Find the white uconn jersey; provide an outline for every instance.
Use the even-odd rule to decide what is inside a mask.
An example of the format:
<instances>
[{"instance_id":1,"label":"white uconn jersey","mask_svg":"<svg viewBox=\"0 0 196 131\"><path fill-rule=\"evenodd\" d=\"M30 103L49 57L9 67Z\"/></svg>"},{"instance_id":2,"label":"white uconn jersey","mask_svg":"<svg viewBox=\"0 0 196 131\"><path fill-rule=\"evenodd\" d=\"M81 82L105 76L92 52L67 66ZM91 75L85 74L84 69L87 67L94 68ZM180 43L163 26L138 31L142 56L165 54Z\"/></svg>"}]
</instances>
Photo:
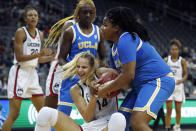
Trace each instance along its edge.
<instances>
[{"instance_id":1,"label":"white uconn jersey","mask_svg":"<svg viewBox=\"0 0 196 131\"><path fill-rule=\"evenodd\" d=\"M174 63L171 59L171 56L168 56L168 60L167 63L170 67L172 70L174 74L175 81L182 79L183 72L182 67L181 60L182 62L182 57L180 56L178 60L175 62Z\"/></svg>"},{"instance_id":2,"label":"white uconn jersey","mask_svg":"<svg viewBox=\"0 0 196 131\"><path fill-rule=\"evenodd\" d=\"M35 54L40 52L41 46L41 41L39 32L37 28L36 29L36 35L33 39L32 35L31 37L26 27L22 27L24 30L26 35L26 39L23 44L23 55L30 55ZM22 66L23 67L37 67L38 62L38 58L33 59L28 61L22 62L17 62L15 55L14 58L14 64L17 64Z\"/></svg>"},{"instance_id":3,"label":"white uconn jersey","mask_svg":"<svg viewBox=\"0 0 196 131\"><path fill-rule=\"evenodd\" d=\"M117 110L118 106L117 108L118 104L117 106L117 98L115 97L111 98L98 98L97 101L96 110L94 114L94 119L92 120L96 120L100 118L104 117L108 115L110 115L116 112L117 112L118 108ZM90 91L89 87L85 85L80 81L76 84L81 88L81 91L82 95L88 105L90 98Z\"/></svg>"}]
</instances>

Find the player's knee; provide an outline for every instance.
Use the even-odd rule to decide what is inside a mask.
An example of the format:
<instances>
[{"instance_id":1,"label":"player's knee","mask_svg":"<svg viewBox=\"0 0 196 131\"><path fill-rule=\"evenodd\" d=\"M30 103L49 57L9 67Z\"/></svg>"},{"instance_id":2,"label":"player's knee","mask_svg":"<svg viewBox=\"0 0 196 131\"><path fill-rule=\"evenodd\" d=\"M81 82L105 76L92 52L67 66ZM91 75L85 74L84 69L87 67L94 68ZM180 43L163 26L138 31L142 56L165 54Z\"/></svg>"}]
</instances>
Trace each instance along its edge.
<instances>
[{"instance_id":1,"label":"player's knee","mask_svg":"<svg viewBox=\"0 0 196 131\"><path fill-rule=\"evenodd\" d=\"M54 126L56 124L58 116L58 111L55 109L47 107L43 107L40 111L37 118L37 124L40 126Z\"/></svg>"},{"instance_id":2,"label":"player's knee","mask_svg":"<svg viewBox=\"0 0 196 131\"><path fill-rule=\"evenodd\" d=\"M123 114L122 114L118 112L113 114L112 115L108 124L108 131L124 131L126 126L126 120Z\"/></svg>"}]
</instances>

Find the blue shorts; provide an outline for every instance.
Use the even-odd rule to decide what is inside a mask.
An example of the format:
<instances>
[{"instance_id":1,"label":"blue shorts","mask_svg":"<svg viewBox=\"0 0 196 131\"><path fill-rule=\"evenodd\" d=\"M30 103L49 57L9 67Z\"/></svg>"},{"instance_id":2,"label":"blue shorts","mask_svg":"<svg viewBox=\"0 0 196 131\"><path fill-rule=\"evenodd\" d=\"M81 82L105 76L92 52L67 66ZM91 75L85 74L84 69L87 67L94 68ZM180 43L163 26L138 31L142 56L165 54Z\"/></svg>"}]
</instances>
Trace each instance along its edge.
<instances>
[{"instance_id":1,"label":"blue shorts","mask_svg":"<svg viewBox=\"0 0 196 131\"><path fill-rule=\"evenodd\" d=\"M75 75L71 77L63 80L62 81L60 85L59 93L58 98L58 110L68 115L69 116L71 112L72 108L72 107L74 104L73 100L72 99L70 92L71 87L75 85L79 80L78 76L76 75Z\"/></svg>"},{"instance_id":2,"label":"blue shorts","mask_svg":"<svg viewBox=\"0 0 196 131\"><path fill-rule=\"evenodd\" d=\"M126 114L131 112L132 111L146 111L148 115L152 116L155 120L156 119L158 111L164 103L169 97L173 92L175 87L175 81L173 77L169 73L169 75L150 81L137 87L134 87L128 94L124 100L119 110L121 111L119 112L125 112L122 114Z\"/></svg>"}]
</instances>

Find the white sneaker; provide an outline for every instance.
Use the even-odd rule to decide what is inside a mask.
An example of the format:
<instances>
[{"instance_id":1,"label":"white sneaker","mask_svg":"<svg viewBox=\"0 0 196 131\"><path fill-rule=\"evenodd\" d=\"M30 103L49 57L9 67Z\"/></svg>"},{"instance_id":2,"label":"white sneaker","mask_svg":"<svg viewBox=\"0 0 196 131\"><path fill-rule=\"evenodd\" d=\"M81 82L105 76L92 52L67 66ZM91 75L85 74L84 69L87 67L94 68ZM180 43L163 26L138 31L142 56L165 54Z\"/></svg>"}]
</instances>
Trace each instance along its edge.
<instances>
[{"instance_id":1,"label":"white sneaker","mask_svg":"<svg viewBox=\"0 0 196 131\"><path fill-rule=\"evenodd\" d=\"M179 125L174 125L173 127L173 131L181 131L181 129Z\"/></svg>"}]
</instances>

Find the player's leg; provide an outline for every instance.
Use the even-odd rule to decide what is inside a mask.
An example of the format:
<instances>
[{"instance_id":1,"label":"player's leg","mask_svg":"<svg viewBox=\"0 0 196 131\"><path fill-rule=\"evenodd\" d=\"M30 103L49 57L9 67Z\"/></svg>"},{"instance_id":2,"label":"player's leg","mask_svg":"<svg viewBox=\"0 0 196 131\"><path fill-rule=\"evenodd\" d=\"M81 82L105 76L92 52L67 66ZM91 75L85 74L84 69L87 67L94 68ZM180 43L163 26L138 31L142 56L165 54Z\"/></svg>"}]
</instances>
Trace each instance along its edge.
<instances>
[{"instance_id":1,"label":"player's leg","mask_svg":"<svg viewBox=\"0 0 196 131\"><path fill-rule=\"evenodd\" d=\"M172 101L167 101L166 104L166 115L165 119L166 125L165 123L165 128L168 129L170 128L171 117L172 109Z\"/></svg>"},{"instance_id":2,"label":"player's leg","mask_svg":"<svg viewBox=\"0 0 196 131\"><path fill-rule=\"evenodd\" d=\"M51 96L46 96L45 99L45 106L51 107L52 108L57 109L58 105L57 107L58 99L58 97L57 96L53 96L49 95Z\"/></svg>"},{"instance_id":3,"label":"player's leg","mask_svg":"<svg viewBox=\"0 0 196 131\"><path fill-rule=\"evenodd\" d=\"M144 84L137 88L138 90L138 94L137 99L134 106L133 111L131 118L131 125L134 130L135 131L151 131L151 130L148 124L152 118L156 119L158 112L164 103L169 97L172 93L174 89L175 82L173 77L169 77L165 76L166 77L159 78L157 79Z\"/></svg>"},{"instance_id":4,"label":"player's leg","mask_svg":"<svg viewBox=\"0 0 196 131\"><path fill-rule=\"evenodd\" d=\"M181 113L181 108L182 102L175 102L175 106L176 116L176 123L174 127L174 129L180 129Z\"/></svg>"},{"instance_id":5,"label":"player's leg","mask_svg":"<svg viewBox=\"0 0 196 131\"><path fill-rule=\"evenodd\" d=\"M123 114L117 112L117 113L112 114L108 124L108 131L125 131L126 125L126 120Z\"/></svg>"},{"instance_id":6,"label":"player's leg","mask_svg":"<svg viewBox=\"0 0 196 131\"><path fill-rule=\"evenodd\" d=\"M33 95L30 99L35 107L38 113L40 110L44 105L44 96L43 95L39 96Z\"/></svg>"},{"instance_id":7,"label":"player's leg","mask_svg":"<svg viewBox=\"0 0 196 131\"><path fill-rule=\"evenodd\" d=\"M136 98L137 98L137 94L135 90L136 89L132 89L127 95L125 99L123 100L123 104L122 102L120 109L119 107L119 112L123 114L125 116L126 120L126 127L125 131L129 131L130 125L130 121L132 110L134 106Z\"/></svg>"},{"instance_id":8,"label":"player's leg","mask_svg":"<svg viewBox=\"0 0 196 131\"><path fill-rule=\"evenodd\" d=\"M131 118L131 125L134 131L152 131L148 125L148 123L152 120L152 116L149 115L145 112L137 111L133 111Z\"/></svg>"},{"instance_id":9,"label":"player's leg","mask_svg":"<svg viewBox=\"0 0 196 131\"><path fill-rule=\"evenodd\" d=\"M20 109L22 101L21 99L17 99L13 98L14 99L9 99L9 114L2 127L2 131L11 131L12 125L13 125L15 120L18 118L20 111Z\"/></svg>"},{"instance_id":10,"label":"player's leg","mask_svg":"<svg viewBox=\"0 0 196 131\"><path fill-rule=\"evenodd\" d=\"M58 63L57 61L53 61L51 64L50 70L46 81L46 93L45 102L45 106L51 107L55 109L57 109L58 97L58 93L60 81L62 74L63 73L59 72L60 68L59 69Z\"/></svg>"},{"instance_id":11,"label":"player's leg","mask_svg":"<svg viewBox=\"0 0 196 131\"><path fill-rule=\"evenodd\" d=\"M35 131L50 131L50 127L54 125L55 131L82 131L81 127L72 119L63 113L59 111L58 111L55 109L47 107L43 107L40 111L37 118L37 122L35 127Z\"/></svg>"}]
</instances>

